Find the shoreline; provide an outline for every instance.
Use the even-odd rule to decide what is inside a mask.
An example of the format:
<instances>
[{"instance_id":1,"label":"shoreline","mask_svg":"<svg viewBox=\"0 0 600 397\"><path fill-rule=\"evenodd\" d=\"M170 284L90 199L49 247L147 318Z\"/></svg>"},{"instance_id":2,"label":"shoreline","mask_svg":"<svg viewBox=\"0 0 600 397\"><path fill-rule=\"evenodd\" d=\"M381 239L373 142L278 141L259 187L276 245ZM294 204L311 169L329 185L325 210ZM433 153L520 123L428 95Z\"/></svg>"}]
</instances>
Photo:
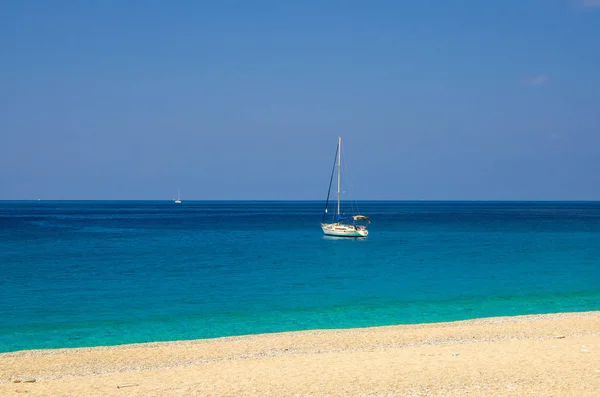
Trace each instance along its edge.
<instances>
[{"instance_id":1,"label":"shoreline","mask_svg":"<svg viewBox=\"0 0 600 397\"><path fill-rule=\"evenodd\" d=\"M592 396L600 389L600 311L485 318L450 322L358 328L285 332L184 341L158 342L97 347L27 350L0 354L0 395L16 395L17 390L31 396L44 395L84 395L95 396L120 394L146 396L199 395L377 395L464 395L519 395L523 393ZM11 383L16 377L34 378L36 383ZM121 390L117 386L130 385Z\"/></svg>"},{"instance_id":2,"label":"shoreline","mask_svg":"<svg viewBox=\"0 0 600 397\"><path fill-rule=\"evenodd\" d=\"M17 356L57 354L73 352L85 352L103 350L118 350L139 347L156 347L172 345L177 345L205 343L211 341L222 341L243 338L264 337L290 334L354 331L377 329L385 329L401 327L406 328L426 328L430 326L450 326L454 324L470 323L473 324L489 324L519 322L527 321L530 322L551 319L555 316L560 316L561 318L572 317L584 317L600 315L600 310L594 310L590 311L546 313L538 314L523 314L504 316L483 317L463 320L458 320L427 323L417 323L385 325L378 325L362 327L313 329L286 331L280 331L252 334L235 335L193 339L171 340L160 341L127 343L115 345L105 345L91 346L26 349L4 352L0 352L0 359L4 356Z\"/></svg>"}]
</instances>

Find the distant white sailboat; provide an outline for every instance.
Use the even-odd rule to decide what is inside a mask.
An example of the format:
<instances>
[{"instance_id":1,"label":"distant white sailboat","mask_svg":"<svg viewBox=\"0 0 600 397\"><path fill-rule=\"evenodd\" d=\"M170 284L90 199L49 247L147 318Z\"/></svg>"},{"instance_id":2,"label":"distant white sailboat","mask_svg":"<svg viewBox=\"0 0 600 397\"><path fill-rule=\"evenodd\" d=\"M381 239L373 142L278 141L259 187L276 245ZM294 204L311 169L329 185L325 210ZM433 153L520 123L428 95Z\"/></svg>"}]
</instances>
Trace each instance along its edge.
<instances>
[{"instance_id":1,"label":"distant white sailboat","mask_svg":"<svg viewBox=\"0 0 600 397\"><path fill-rule=\"evenodd\" d=\"M181 202L180 195L180 190L178 187L178 195L176 200L174 200L174 203L181 204L182 200Z\"/></svg>"},{"instance_id":2,"label":"distant white sailboat","mask_svg":"<svg viewBox=\"0 0 600 397\"><path fill-rule=\"evenodd\" d=\"M336 155L337 169L337 210L333 218L331 223L324 222L328 212L329 195L334 174L336 168L336 164L334 161L334 169L332 171L323 219L321 226L325 235L343 237L365 237L368 235L367 224L370 223L369 217L359 214L346 217L342 216L340 209L341 183L341 136L338 140ZM367 223L362 225L357 224L357 221L364 221Z\"/></svg>"}]
</instances>

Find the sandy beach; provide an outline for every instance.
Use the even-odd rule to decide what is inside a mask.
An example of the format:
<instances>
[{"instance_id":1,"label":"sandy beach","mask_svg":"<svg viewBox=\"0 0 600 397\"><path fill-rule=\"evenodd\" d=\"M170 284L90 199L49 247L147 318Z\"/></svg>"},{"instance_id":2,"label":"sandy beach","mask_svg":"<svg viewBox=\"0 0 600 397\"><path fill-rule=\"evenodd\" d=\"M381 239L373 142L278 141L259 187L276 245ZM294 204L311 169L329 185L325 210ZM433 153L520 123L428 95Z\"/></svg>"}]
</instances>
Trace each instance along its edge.
<instances>
[{"instance_id":1,"label":"sandy beach","mask_svg":"<svg viewBox=\"0 0 600 397\"><path fill-rule=\"evenodd\" d=\"M73 349L37 350L0 354L0 395L5 396L236 396L441 396L600 396L600 312L587 312L480 319L448 323L379 327L359 329L306 331L201 340Z\"/></svg>"}]
</instances>

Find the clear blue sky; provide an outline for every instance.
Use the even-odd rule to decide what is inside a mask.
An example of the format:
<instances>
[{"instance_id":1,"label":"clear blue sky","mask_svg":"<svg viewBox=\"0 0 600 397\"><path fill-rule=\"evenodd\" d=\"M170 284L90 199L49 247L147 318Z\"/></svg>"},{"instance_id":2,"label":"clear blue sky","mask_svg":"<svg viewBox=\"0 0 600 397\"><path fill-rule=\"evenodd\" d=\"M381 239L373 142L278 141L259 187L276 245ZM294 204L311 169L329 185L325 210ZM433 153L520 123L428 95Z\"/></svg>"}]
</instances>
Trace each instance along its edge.
<instances>
[{"instance_id":1,"label":"clear blue sky","mask_svg":"<svg viewBox=\"0 0 600 397\"><path fill-rule=\"evenodd\" d=\"M180 186L183 199L324 199L338 134L344 139L354 199L600 199L600 0L311 1L116 1L36 1L4 0L0 4L0 199L172 199Z\"/></svg>"}]
</instances>

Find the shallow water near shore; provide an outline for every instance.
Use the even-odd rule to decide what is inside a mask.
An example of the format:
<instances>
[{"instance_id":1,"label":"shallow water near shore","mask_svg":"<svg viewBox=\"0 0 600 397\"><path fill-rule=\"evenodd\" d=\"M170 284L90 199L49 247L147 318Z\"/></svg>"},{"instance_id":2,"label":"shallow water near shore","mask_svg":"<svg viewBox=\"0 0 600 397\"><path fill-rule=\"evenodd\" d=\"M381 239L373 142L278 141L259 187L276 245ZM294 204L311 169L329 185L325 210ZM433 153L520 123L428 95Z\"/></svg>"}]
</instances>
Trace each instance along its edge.
<instances>
[{"instance_id":1,"label":"shallow water near shore","mask_svg":"<svg viewBox=\"0 0 600 397\"><path fill-rule=\"evenodd\" d=\"M600 310L600 203L564 202L361 202L360 211L372 217L368 239L335 239L323 237L319 225L323 204L319 202L170 202L41 202L0 202L0 352L42 348L74 347L202 338L305 329L340 328L447 321L493 316L595 310Z\"/></svg>"}]
</instances>

